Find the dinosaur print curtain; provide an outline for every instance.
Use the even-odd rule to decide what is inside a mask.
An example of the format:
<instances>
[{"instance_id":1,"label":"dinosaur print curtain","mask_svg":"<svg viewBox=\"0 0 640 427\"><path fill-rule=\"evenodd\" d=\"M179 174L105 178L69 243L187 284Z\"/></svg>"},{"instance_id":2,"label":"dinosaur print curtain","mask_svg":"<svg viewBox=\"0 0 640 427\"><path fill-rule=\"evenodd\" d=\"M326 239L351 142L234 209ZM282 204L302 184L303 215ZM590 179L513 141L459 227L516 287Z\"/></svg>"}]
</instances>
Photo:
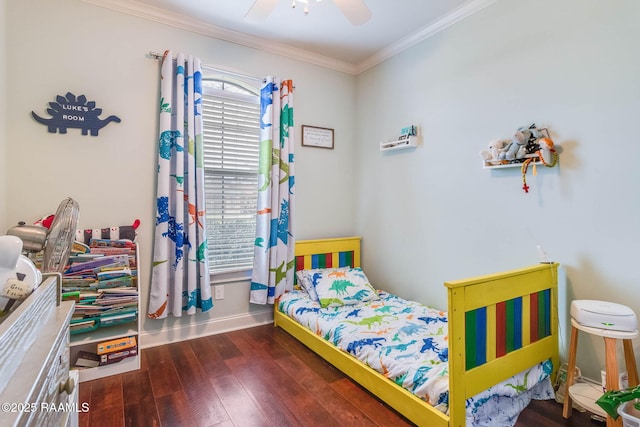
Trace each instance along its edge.
<instances>
[{"instance_id":1,"label":"dinosaur print curtain","mask_svg":"<svg viewBox=\"0 0 640 427\"><path fill-rule=\"evenodd\" d=\"M257 221L253 269L249 302L259 304L273 304L276 297L293 288L294 260L294 249L295 241L293 233L294 195L294 138L293 105L293 81L287 80L281 81L277 78L267 77L261 88L260 156L259 165L259 188L257 208Z\"/></svg>"},{"instance_id":2,"label":"dinosaur print curtain","mask_svg":"<svg viewBox=\"0 0 640 427\"><path fill-rule=\"evenodd\" d=\"M166 51L162 59L160 80L161 84L159 114L159 127L156 214L152 277L148 316L152 318L165 318L170 314L179 318L183 312L194 314L199 307L203 312L213 308L209 276L205 222L204 175L203 167L202 78L200 59L178 54L175 62L171 51Z\"/></svg>"}]
</instances>

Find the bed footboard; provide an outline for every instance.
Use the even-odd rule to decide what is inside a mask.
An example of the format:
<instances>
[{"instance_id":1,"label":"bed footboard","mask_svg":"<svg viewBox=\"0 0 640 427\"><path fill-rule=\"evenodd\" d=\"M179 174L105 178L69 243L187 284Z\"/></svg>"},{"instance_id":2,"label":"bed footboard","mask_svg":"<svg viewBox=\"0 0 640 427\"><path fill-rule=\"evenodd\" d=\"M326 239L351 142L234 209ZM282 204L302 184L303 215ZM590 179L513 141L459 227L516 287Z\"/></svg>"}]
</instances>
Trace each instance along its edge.
<instances>
[{"instance_id":1,"label":"bed footboard","mask_svg":"<svg viewBox=\"0 0 640 427\"><path fill-rule=\"evenodd\" d=\"M557 264L544 264L463 280L447 282L449 320L450 426L465 426L465 403L466 399L538 363L551 359L553 364L552 382L559 365L559 357L557 327Z\"/></svg>"}]
</instances>

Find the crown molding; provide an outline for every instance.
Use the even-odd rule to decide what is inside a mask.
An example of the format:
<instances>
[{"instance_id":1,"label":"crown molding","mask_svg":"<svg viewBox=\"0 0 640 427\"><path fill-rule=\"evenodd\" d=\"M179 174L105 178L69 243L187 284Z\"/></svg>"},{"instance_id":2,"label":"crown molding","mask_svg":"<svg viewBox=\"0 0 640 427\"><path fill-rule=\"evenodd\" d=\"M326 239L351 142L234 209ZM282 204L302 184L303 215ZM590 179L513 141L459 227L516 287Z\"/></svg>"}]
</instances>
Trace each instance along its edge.
<instances>
[{"instance_id":1,"label":"crown molding","mask_svg":"<svg viewBox=\"0 0 640 427\"><path fill-rule=\"evenodd\" d=\"M421 41L426 39L492 4L498 0L471 0L433 23L387 47L358 64L354 64L342 61L288 45L271 41L206 23L202 21L180 14L133 0L80 0L84 2L148 20L171 26L225 41L291 58L349 74L356 75L376 65Z\"/></svg>"},{"instance_id":2,"label":"crown molding","mask_svg":"<svg viewBox=\"0 0 640 427\"><path fill-rule=\"evenodd\" d=\"M382 49L367 59L356 65L356 74L359 74L422 41L442 31L460 21L474 14L496 2L498 0L470 0L446 15L417 31Z\"/></svg>"},{"instance_id":3,"label":"crown molding","mask_svg":"<svg viewBox=\"0 0 640 427\"><path fill-rule=\"evenodd\" d=\"M81 1L130 15L153 21L225 41L299 60L332 69L352 75L356 74L356 65L287 45L279 43L221 27L212 25L193 18L132 0L81 0Z\"/></svg>"}]
</instances>

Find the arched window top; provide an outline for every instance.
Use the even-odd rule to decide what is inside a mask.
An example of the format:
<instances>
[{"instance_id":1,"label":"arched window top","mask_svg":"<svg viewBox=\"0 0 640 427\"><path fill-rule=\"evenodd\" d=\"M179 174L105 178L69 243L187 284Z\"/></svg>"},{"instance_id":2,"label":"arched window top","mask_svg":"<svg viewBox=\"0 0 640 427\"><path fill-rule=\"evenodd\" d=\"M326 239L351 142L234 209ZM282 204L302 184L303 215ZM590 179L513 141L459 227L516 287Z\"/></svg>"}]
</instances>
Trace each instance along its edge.
<instances>
[{"instance_id":1,"label":"arched window top","mask_svg":"<svg viewBox=\"0 0 640 427\"><path fill-rule=\"evenodd\" d=\"M254 98L259 97L260 88L255 85L239 79L221 74L208 74L210 75L205 74L202 81L204 94L223 96L231 96L236 95L240 98Z\"/></svg>"}]
</instances>

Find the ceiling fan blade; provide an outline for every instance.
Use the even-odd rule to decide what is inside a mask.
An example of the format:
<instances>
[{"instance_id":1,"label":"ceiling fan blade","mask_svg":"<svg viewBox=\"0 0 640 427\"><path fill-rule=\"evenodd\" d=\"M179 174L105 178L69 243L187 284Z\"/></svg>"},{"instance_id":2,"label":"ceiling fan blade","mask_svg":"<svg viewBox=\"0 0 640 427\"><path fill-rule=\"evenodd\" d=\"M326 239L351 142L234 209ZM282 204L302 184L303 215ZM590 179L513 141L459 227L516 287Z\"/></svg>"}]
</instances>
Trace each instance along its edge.
<instances>
[{"instance_id":1,"label":"ceiling fan blade","mask_svg":"<svg viewBox=\"0 0 640 427\"><path fill-rule=\"evenodd\" d=\"M360 25L366 23L372 16L371 12L364 2L363 0L333 0L336 5L347 18L353 25Z\"/></svg>"},{"instance_id":2,"label":"ceiling fan blade","mask_svg":"<svg viewBox=\"0 0 640 427\"><path fill-rule=\"evenodd\" d=\"M248 21L255 22L261 22L265 21L277 5L279 0L256 0L248 11L245 17Z\"/></svg>"}]
</instances>

